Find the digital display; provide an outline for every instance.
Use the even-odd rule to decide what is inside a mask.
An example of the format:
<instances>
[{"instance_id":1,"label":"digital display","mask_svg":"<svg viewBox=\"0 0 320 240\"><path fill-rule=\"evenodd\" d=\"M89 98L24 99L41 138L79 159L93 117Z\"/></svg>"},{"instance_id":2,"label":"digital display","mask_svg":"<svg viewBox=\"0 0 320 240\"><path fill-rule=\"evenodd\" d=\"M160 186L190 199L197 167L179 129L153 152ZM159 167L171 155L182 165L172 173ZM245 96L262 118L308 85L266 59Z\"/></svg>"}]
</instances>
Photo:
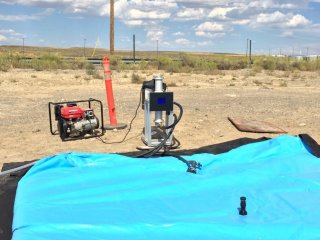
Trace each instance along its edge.
<instances>
[{"instance_id":1,"label":"digital display","mask_svg":"<svg viewBox=\"0 0 320 240\"><path fill-rule=\"evenodd\" d=\"M173 93L171 92L157 92L153 93L150 93L150 111L173 111Z\"/></svg>"},{"instance_id":2,"label":"digital display","mask_svg":"<svg viewBox=\"0 0 320 240\"><path fill-rule=\"evenodd\" d=\"M166 98L159 98L158 97L157 102L159 105L163 105L166 104Z\"/></svg>"}]
</instances>

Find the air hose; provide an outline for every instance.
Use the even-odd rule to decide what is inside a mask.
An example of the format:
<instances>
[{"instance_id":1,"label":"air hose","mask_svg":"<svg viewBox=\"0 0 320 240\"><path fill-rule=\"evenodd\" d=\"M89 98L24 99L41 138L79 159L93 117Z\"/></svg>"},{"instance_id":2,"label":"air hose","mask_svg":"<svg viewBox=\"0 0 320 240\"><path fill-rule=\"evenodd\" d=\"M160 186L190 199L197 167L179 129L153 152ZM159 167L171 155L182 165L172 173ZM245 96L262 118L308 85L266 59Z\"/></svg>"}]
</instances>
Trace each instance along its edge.
<instances>
[{"instance_id":1,"label":"air hose","mask_svg":"<svg viewBox=\"0 0 320 240\"><path fill-rule=\"evenodd\" d=\"M34 162L20 166L12 169L1 172L0 171L0 176L2 176L14 173L28 168L33 166L37 161L34 161Z\"/></svg>"}]
</instances>

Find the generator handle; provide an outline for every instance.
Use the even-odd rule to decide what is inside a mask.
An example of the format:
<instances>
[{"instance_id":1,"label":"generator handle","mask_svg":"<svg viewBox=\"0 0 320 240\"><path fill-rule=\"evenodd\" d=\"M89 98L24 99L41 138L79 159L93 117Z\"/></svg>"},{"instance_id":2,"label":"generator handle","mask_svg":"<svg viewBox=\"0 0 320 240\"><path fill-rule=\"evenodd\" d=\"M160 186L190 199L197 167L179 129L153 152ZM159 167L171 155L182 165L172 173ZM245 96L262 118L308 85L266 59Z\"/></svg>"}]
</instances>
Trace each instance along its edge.
<instances>
[{"instance_id":1,"label":"generator handle","mask_svg":"<svg viewBox=\"0 0 320 240\"><path fill-rule=\"evenodd\" d=\"M53 132L52 124L51 109L51 105L55 105L54 104L53 102L49 102L48 104L49 116L49 121L50 131L52 135L55 135L55 132Z\"/></svg>"}]
</instances>

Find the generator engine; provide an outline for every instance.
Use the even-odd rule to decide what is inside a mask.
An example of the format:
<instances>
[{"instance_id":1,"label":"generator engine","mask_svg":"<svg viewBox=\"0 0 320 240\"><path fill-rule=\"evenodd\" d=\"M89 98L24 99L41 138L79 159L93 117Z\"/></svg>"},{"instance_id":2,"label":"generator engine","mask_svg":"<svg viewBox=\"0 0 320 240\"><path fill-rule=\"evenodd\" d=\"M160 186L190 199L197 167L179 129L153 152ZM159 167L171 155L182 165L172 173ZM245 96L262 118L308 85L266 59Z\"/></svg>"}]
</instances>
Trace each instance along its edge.
<instances>
[{"instance_id":1,"label":"generator engine","mask_svg":"<svg viewBox=\"0 0 320 240\"><path fill-rule=\"evenodd\" d=\"M93 109L89 108L90 109L84 109L80 107L75 103L68 103L65 105L61 105L59 104L54 106L55 119L57 122L57 126L61 140L65 140L69 138L77 138L82 137L87 134L93 134L94 130L99 128L99 120L95 115Z\"/></svg>"}]
</instances>

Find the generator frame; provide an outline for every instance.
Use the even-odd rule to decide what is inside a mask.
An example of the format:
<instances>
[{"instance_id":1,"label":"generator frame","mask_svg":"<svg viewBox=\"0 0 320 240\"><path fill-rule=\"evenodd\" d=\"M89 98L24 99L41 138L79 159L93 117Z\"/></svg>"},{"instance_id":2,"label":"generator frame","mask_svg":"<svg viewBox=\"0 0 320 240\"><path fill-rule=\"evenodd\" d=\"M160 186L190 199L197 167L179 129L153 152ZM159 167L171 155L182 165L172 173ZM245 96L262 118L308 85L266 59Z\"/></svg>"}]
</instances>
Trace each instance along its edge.
<instances>
[{"instance_id":1,"label":"generator frame","mask_svg":"<svg viewBox=\"0 0 320 240\"><path fill-rule=\"evenodd\" d=\"M97 102L99 104L100 108L100 114L101 124L100 122L101 127L100 128L101 130L102 131L97 134L93 135L85 136L78 137L65 139L64 141L71 141L75 140L86 139L96 137L100 137L104 135L105 131L103 113L103 105L101 101L96 99L90 98L87 100L78 100L74 101L54 102L50 102L48 103L49 121L50 131L52 135L57 135L59 131L58 129L54 130L52 124L52 108L55 108L53 107L60 104L77 103L88 103L88 108L92 109L91 108L93 102Z\"/></svg>"}]
</instances>

